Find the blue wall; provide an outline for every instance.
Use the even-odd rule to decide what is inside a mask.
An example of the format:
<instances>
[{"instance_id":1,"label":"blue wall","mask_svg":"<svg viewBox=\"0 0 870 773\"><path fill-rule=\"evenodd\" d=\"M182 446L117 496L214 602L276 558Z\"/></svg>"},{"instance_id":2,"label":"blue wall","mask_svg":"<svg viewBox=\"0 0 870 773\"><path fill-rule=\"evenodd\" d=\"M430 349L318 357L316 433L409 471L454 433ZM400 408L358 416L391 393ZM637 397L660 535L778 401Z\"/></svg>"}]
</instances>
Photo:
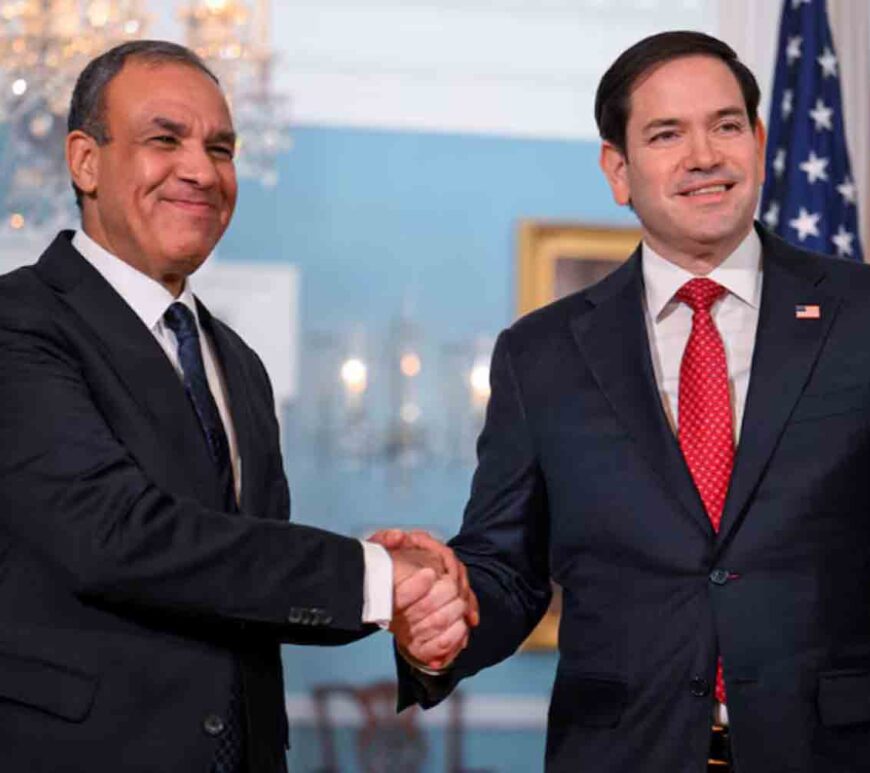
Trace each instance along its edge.
<instances>
[{"instance_id":1,"label":"blue wall","mask_svg":"<svg viewBox=\"0 0 870 773\"><path fill-rule=\"evenodd\" d=\"M418 320L425 326L436 326L445 338L481 329L496 329L511 321L514 308L514 227L519 218L571 219L594 223L633 223L629 213L615 206L597 163L597 143L315 128L296 129L293 149L281 159L279 185L269 192L250 184L243 186L236 216L220 247L222 255L295 262L303 271L303 326L329 329L357 321L378 322L387 310L399 307L403 293L409 290L416 296Z\"/></svg>"},{"instance_id":2,"label":"blue wall","mask_svg":"<svg viewBox=\"0 0 870 773\"><path fill-rule=\"evenodd\" d=\"M293 149L281 158L279 187L270 192L250 183L243 186L235 219L219 250L224 257L293 262L301 269L301 317L303 342L311 332L342 334L361 325L377 341L410 298L414 318L432 349L442 342L495 334L513 319L515 303L515 225L521 217L632 225L631 214L616 207L597 165L597 143L316 128L296 129ZM300 397L288 414L285 449L296 520L356 535L381 525L420 524L449 536L458 528L472 470L469 465L424 464L398 489L389 483L389 470L378 463L361 468L317 460L306 432L306 415L313 404L310 354L303 349ZM386 633L339 650L288 647L285 656L288 693L302 694L319 682L363 682L392 675L391 647ZM548 695L556 660L552 654L521 654L465 683L465 694ZM543 734L518 735L508 762L504 737L491 732L477 734L469 744L475 763L503 771L541 769ZM311 729L296 728L291 759L298 771L311 770L318 755Z\"/></svg>"}]
</instances>

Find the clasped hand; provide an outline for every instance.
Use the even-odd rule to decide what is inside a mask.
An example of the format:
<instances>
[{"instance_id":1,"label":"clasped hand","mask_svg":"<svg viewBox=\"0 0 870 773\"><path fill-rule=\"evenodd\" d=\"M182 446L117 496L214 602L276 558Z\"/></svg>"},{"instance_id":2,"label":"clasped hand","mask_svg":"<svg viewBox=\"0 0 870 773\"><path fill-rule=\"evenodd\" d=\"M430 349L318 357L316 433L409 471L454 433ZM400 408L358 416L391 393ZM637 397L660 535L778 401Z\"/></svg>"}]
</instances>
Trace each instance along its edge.
<instances>
[{"instance_id":1,"label":"clasped hand","mask_svg":"<svg viewBox=\"0 0 870 773\"><path fill-rule=\"evenodd\" d=\"M466 568L450 549L423 531L404 532L396 528L376 532L369 540L382 545L389 551L393 562L393 617L390 627L400 651L409 662L433 669L442 669L449 665L468 643L469 630L480 622L478 603L469 583Z\"/></svg>"}]
</instances>

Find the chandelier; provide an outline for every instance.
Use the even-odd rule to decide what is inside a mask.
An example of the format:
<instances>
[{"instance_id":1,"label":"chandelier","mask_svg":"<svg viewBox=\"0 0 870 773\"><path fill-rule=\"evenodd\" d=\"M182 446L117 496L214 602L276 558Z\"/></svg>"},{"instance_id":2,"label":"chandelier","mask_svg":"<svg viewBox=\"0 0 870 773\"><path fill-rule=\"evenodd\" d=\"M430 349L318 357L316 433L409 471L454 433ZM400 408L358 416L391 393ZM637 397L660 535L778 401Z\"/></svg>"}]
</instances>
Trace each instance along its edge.
<instances>
[{"instance_id":1,"label":"chandelier","mask_svg":"<svg viewBox=\"0 0 870 773\"><path fill-rule=\"evenodd\" d=\"M241 0L192 0L180 9L185 31L185 44L197 53L217 75L227 95L239 140L237 170L240 176L256 180L266 188L277 184L277 157L290 148L289 98L274 90L272 80L275 56L269 44L270 13L268 0L255 0L253 8Z\"/></svg>"},{"instance_id":2,"label":"chandelier","mask_svg":"<svg viewBox=\"0 0 870 773\"><path fill-rule=\"evenodd\" d=\"M145 36L148 20L141 0L0 0L0 230L31 228L51 230L76 222L75 206L64 158L67 110L75 80L88 61L117 44ZM254 9L240 0L193 0L182 7L181 16L185 24L185 43L200 54L219 77L233 111L240 140L238 173L268 186L276 184L278 155L290 146L287 101L272 89L273 54L268 44L269 12L267 0L257 0Z\"/></svg>"},{"instance_id":3,"label":"chandelier","mask_svg":"<svg viewBox=\"0 0 870 773\"><path fill-rule=\"evenodd\" d=\"M113 45L140 36L146 20L137 0L0 0L0 134L3 140L0 152L0 194L7 226L17 230L28 224L52 226L69 221L74 205L64 159L64 141L69 98L78 74L90 59Z\"/></svg>"}]
</instances>

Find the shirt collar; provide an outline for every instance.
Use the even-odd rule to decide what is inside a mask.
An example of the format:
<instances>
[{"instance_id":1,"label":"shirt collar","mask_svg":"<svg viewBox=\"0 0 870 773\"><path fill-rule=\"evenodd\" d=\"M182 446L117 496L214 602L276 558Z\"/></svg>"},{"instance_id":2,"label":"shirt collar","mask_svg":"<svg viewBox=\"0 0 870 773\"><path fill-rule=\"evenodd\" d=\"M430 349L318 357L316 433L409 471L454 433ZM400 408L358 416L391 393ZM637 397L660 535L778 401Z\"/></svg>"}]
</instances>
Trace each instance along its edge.
<instances>
[{"instance_id":1,"label":"shirt collar","mask_svg":"<svg viewBox=\"0 0 870 773\"><path fill-rule=\"evenodd\" d=\"M730 293L751 307L758 308L761 294L761 244L754 227L732 254L706 276L722 286ZM659 321L677 291L695 275L660 256L644 241L642 248L642 267L647 307L653 321Z\"/></svg>"},{"instance_id":2,"label":"shirt collar","mask_svg":"<svg viewBox=\"0 0 870 773\"><path fill-rule=\"evenodd\" d=\"M133 310L149 330L154 330L162 321L163 314L173 302L181 302L191 310L199 326L198 315L195 300L189 284L185 282L182 292L177 299L161 284L111 253L96 242L82 230L77 230L73 237L72 245L101 275Z\"/></svg>"}]
</instances>

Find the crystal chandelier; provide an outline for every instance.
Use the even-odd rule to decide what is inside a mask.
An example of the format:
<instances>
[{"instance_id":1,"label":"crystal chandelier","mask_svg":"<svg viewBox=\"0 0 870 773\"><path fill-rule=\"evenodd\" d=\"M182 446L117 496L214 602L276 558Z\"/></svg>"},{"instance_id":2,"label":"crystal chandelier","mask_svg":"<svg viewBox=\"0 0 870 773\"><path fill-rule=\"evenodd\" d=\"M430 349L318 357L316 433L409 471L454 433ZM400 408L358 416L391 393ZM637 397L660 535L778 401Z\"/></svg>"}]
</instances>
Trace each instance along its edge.
<instances>
[{"instance_id":1,"label":"crystal chandelier","mask_svg":"<svg viewBox=\"0 0 870 773\"><path fill-rule=\"evenodd\" d=\"M16 230L28 226L54 228L74 221L74 204L64 158L64 140L69 99L78 74L88 61L111 46L142 35L147 20L138 0L0 0L0 144L0 202L4 227Z\"/></svg>"},{"instance_id":2,"label":"crystal chandelier","mask_svg":"<svg viewBox=\"0 0 870 773\"><path fill-rule=\"evenodd\" d=\"M237 169L240 176L253 179L267 187L273 187L277 181L277 157L291 146L288 98L274 90L272 79L275 56L269 44L270 13L268 0L255 0L253 8L240 0L193 0L182 8L181 16L185 29L185 44L198 53L218 76L230 103L239 140Z\"/></svg>"}]
</instances>

